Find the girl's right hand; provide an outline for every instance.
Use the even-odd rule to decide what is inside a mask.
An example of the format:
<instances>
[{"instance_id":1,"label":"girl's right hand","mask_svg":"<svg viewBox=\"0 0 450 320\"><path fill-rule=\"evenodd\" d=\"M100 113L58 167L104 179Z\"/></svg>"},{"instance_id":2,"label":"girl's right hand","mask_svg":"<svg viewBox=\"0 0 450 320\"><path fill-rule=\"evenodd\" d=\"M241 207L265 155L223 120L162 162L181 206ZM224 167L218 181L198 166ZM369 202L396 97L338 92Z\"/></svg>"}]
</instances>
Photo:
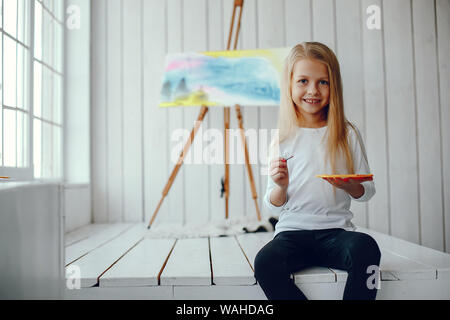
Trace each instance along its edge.
<instances>
[{"instance_id":1,"label":"girl's right hand","mask_svg":"<svg viewBox=\"0 0 450 320\"><path fill-rule=\"evenodd\" d=\"M285 159L281 157L279 157L271 160L270 165L269 174L272 179L279 187L286 190L289 184L289 175L288 170L287 163Z\"/></svg>"}]
</instances>

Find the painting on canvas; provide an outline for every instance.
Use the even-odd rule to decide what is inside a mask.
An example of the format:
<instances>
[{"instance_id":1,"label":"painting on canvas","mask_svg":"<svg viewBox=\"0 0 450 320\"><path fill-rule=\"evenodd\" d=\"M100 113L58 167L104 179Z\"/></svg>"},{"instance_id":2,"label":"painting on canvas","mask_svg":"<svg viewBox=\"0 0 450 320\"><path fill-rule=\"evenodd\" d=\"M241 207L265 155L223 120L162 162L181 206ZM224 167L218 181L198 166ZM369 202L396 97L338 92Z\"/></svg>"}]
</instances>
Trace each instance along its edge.
<instances>
[{"instance_id":1,"label":"painting on canvas","mask_svg":"<svg viewBox=\"0 0 450 320\"><path fill-rule=\"evenodd\" d=\"M281 48L277 49L243 50L209 52L168 54L166 58L165 69L159 105L161 107L186 106L233 106L237 104L243 106L278 106L280 99L280 78L285 58L289 52L289 48Z\"/></svg>"}]
</instances>

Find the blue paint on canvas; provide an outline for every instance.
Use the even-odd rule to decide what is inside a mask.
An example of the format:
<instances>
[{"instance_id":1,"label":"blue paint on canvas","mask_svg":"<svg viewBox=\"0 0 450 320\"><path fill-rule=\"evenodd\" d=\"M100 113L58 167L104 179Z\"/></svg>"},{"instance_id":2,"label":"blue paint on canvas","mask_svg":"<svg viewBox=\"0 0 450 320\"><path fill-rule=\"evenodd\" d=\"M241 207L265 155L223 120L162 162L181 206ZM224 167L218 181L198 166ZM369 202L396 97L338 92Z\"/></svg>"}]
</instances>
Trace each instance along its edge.
<instances>
[{"instance_id":1,"label":"blue paint on canvas","mask_svg":"<svg viewBox=\"0 0 450 320\"><path fill-rule=\"evenodd\" d=\"M168 56L161 95L161 105L197 105L203 100L205 104L214 105L232 105L236 104L245 105L278 105L280 100L279 75L278 71L265 57L241 57L237 58L221 57L213 57L196 53L191 54L181 54ZM190 100L193 94L197 94L199 99Z\"/></svg>"}]
</instances>

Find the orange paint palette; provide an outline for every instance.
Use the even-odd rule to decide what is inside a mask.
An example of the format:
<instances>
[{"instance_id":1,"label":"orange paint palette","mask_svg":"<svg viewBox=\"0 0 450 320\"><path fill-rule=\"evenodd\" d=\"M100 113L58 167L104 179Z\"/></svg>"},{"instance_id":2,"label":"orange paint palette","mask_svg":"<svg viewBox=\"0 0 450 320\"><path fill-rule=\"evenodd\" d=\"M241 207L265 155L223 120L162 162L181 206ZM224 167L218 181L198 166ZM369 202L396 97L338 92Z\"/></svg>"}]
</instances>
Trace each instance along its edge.
<instances>
[{"instance_id":1,"label":"orange paint palette","mask_svg":"<svg viewBox=\"0 0 450 320\"><path fill-rule=\"evenodd\" d=\"M373 174L342 174L340 175L316 175L316 177L323 178L332 178L343 179L344 181L349 179L362 180L373 180Z\"/></svg>"}]
</instances>

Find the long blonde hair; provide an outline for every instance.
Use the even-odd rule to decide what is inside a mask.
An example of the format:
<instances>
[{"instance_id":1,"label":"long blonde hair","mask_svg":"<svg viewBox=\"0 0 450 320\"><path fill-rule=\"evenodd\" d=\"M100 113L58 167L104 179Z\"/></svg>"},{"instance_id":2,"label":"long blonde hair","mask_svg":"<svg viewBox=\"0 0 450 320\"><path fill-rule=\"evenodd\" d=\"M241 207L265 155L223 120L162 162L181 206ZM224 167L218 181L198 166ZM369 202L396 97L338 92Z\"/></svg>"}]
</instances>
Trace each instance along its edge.
<instances>
[{"instance_id":1,"label":"long blonde hair","mask_svg":"<svg viewBox=\"0 0 450 320\"><path fill-rule=\"evenodd\" d=\"M294 63L302 59L314 59L319 61L326 65L328 71L330 90L329 104L327 108L327 137L325 160L326 164L330 160L332 174L336 174L336 159L341 153L345 156L347 172L352 175L354 171L353 159L347 138L348 134L348 129L347 125L354 126L345 118L344 109L342 83L339 64L337 59L333 51L323 44L318 42L303 42L293 47L290 52L285 61L284 71L281 79L280 106L278 122L279 137L272 142L271 148L277 147L278 143L282 142L291 136L298 125L298 121L302 114L297 110L292 98L292 80Z\"/></svg>"}]
</instances>

